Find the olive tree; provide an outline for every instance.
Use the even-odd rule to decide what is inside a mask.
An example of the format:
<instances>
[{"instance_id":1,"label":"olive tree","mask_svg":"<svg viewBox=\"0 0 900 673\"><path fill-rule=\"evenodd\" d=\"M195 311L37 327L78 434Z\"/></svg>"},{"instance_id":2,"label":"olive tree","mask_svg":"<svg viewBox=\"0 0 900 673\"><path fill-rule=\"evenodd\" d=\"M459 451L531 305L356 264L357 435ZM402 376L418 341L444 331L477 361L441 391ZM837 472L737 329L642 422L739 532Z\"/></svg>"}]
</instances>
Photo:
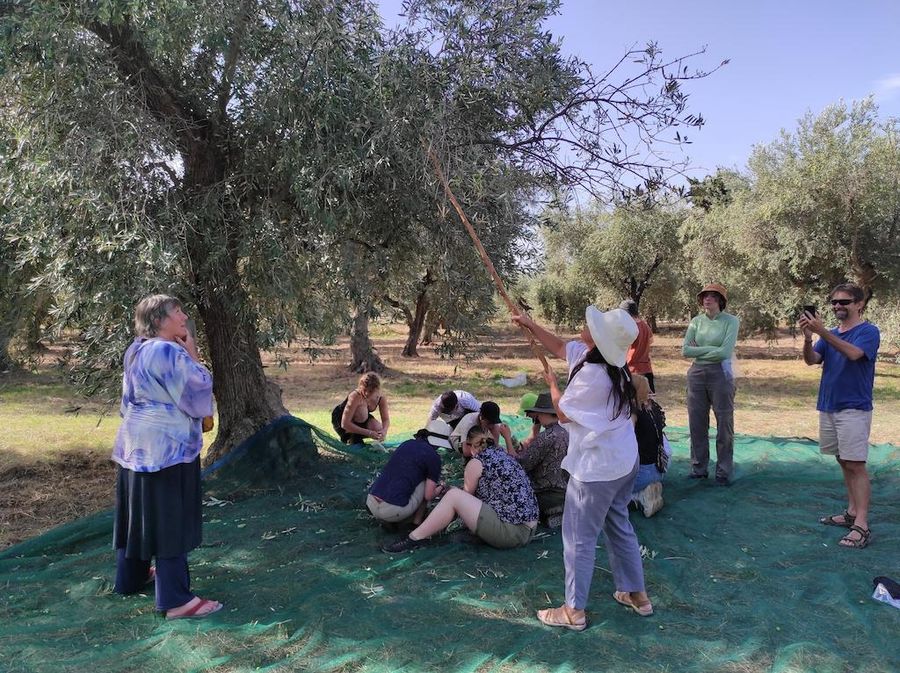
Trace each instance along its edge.
<instances>
[{"instance_id":1,"label":"olive tree","mask_svg":"<svg viewBox=\"0 0 900 673\"><path fill-rule=\"evenodd\" d=\"M16 240L16 268L37 257L48 263L33 268L28 287L53 297L56 324L82 330L76 356L89 386L117 371L135 300L152 290L175 293L196 311L212 367L220 425L210 456L218 456L285 412L278 389L266 379L259 353L304 335L329 336L347 325L346 306L362 307L391 269L412 267L409 257L390 254L419 227L439 232L447 206L425 158L425 144L435 149L466 207L488 202L510 170L521 178L506 197L526 203L556 185L609 193L628 185L661 183L677 166L655 152L658 142L683 142L678 127L697 127L703 118L688 113L682 83L705 73L689 70L682 58L666 60L655 44L625 55L619 64L598 76L580 60L566 56L542 25L558 2L415 0L408 3L409 26L386 35L374 8L364 0L114 0L37 3L21 0L0 6L0 127L10 142L2 160L2 236ZM372 271L373 283L355 273L361 266ZM484 218L486 234L501 218Z\"/></svg>"},{"instance_id":2,"label":"olive tree","mask_svg":"<svg viewBox=\"0 0 900 673\"><path fill-rule=\"evenodd\" d=\"M830 106L817 115L807 113L792 131L784 130L776 141L755 147L744 175L722 172L704 182L695 207L682 230L686 256L692 261L694 275L703 279L718 279L735 289L735 295L744 305L743 317L756 326L772 328L780 322L793 320L800 304L813 303L837 283L850 280L884 299L896 298L900 279L900 179L900 127L897 120L881 120L871 99L849 105L842 103Z\"/></svg>"}]
</instances>

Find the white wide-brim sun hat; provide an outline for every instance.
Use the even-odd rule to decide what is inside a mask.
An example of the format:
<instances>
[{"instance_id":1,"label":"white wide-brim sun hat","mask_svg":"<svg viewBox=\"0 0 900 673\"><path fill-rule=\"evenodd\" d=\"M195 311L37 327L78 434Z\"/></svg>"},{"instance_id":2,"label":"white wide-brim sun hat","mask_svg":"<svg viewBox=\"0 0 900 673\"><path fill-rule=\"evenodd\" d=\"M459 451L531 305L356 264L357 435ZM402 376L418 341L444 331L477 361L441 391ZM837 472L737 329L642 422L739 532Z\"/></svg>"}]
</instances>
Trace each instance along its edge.
<instances>
[{"instance_id":1,"label":"white wide-brim sun hat","mask_svg":"<svg viewBox=\"0 0 900 673\"><path fill-rule=\"evenodd\" d=\"M618 308L605 312L600 311L593 304L586 308L585 317L586 323L592 339L606 362L617 367L625 366L628 349L637 337L639 332L637 324L626 311Z\"/></svg>"}]
</instances>

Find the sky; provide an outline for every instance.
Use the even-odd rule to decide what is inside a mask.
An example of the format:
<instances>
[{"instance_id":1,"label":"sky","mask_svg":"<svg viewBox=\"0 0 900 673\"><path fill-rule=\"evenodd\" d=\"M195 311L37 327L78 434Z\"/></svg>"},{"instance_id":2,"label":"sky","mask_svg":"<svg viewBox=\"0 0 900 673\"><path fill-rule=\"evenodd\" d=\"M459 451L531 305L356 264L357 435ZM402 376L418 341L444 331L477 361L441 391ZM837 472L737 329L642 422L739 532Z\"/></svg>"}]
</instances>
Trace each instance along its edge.
<instances>
[{"instance_id":1,"label":"sky","mask_svg":"<svg viewBox=\"0 0 900 673\"><path fill-rule=\"evenodd\" d=\"M807 112L820 113L828 104L858 100L873 94L883 117L900 117L900 0L665 0L634 2L600 0L563 0L560 15L548 21L547 28L562 41L563 52L576 55L596 67L595 72L614 63L627 50L655 40L665 56L680 56L705 47L707 52L693 60L694 67L711 69L727 58L730 63L707 78L687 83L690 113L701 113L707 122L701 130L688 131L693 143L685 149L696 178L714 172L719 167L743 169L754 145L776 141L781 129L792 130ZM395 24L402 5L401 0L378 0L387 25Z\"/></svg>"}]
</instances>

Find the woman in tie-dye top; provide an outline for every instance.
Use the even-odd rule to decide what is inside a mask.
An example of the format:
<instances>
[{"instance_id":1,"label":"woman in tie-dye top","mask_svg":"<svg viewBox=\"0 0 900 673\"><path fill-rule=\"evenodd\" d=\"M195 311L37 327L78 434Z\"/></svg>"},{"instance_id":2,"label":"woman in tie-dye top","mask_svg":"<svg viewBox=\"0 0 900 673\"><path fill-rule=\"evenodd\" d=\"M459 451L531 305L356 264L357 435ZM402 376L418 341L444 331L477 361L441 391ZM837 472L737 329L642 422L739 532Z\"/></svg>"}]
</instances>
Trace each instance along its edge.
<instances>
[{"instance_id":1,"label":"woman in tie-dye top","mask_svg":"<svg viewBox=\"0 0 900 673\"><path fill-rule=\"evenodd\" d=\"M205 616L221 609L221 603L196 597L191 591L186 554L201 543L201 502L199 454L202 447L202 418L212 415L212 379L209 372L199 361L199 354L179 300L165 295L152 295L138 302L135 314L136 339L125 353L121 410L122 420L111 456L117 464L116 511L114 526L114 547L117 553L116 591L125 595L141 591L147 583L156 580L156 609L165 611L168 619ZM150 558L156 558L156 567L151 569Z\"/></svg>"}]
</instances>

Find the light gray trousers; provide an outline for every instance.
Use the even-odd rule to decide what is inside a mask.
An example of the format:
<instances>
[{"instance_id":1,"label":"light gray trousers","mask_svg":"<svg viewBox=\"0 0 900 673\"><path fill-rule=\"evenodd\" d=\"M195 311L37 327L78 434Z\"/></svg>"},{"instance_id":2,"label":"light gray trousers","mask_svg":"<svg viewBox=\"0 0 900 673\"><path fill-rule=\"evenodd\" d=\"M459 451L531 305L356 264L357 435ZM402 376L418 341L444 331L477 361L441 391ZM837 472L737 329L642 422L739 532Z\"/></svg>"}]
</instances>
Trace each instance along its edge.
<instances>
[{"instance_id":1,"label":"light gray trousers","mask_svg":"<svg viewBox=\"0 0 900 673\"><path fill-rule=\"evenodd\" d=\"M716 419L716 477L731 480L733 471L734 409L735 386L733 376L729 376L721 363L694 363L687 372L687 402L691 447L692 473L697 474L707 474L709 459L709 414L711 408Z\"/></svg>"},{"instance_id":2,"label":"light gray trousers","mask_svg":"<svg viewBox=\"0 0 900 673\"><path fill-rule=\"evenodd\" d=\"M628 505L639 464L637 460L634 467L628 475L614 481L596 482L582 482L571 476L568 483L562 525L566 603L569 607L581 610L585 609L593 576L597 541L602 530L616 590L629 592L645 590L643 570L638 540L629 519Z\"/></svg>"}]
</instances>

